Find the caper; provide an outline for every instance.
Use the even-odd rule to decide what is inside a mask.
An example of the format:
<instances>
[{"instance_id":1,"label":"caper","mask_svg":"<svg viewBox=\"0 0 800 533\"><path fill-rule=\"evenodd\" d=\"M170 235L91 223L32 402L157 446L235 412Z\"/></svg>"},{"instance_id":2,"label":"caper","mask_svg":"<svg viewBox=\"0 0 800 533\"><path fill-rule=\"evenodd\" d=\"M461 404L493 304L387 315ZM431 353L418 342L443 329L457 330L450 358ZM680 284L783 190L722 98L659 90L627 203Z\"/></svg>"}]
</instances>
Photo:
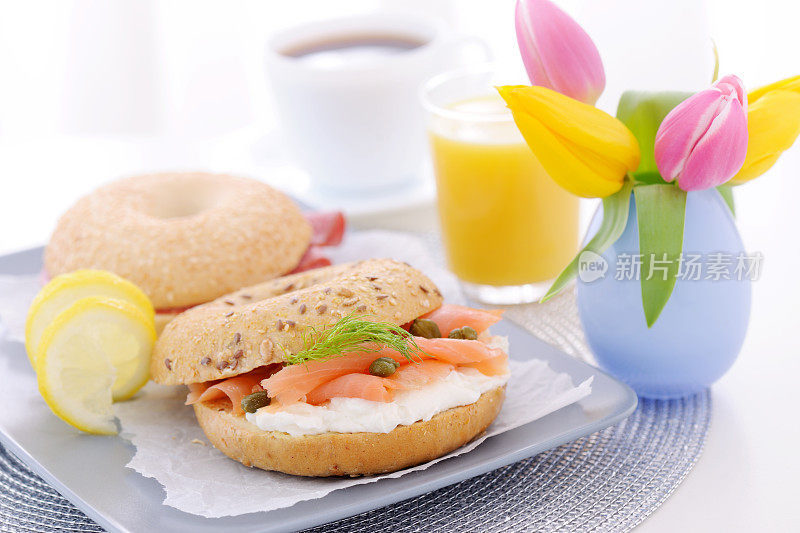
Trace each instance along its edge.
<instances>
[{"instance_id":1,"label":"caper","mask_svg":"<svg viewBox=\"0 0 800 533\"><path fill-rule=\"evenodd\" d=\"M400 365L394 359L387 357L381 357L374 360L369 367L369 373L375 376L382 377L387 377L393 374Z\"/></svg>"},{"instance_id":2,"label":"caper","mask_svg":"<svg viewBox=\"0 0 800 533\"><path fill-rule=\"evenodd\" d=\"M477 340L478 336L476 330L468 326L464 326L464 327L452 330L449 334L448 337L452 339L473 340Z\"/></svg>"},{"instance_id":3,"label":"caper","mask_svg":"<svg viewBox=\"0 0 800 533\"><path fill-rule=\"evenodd\" d=\"M441 338L442 335L438 326L435 322L429 319L423 319L417 318L412 323L409 330L410 333L415 336L427 338Z\"/></svg>"},{"instance_id":4,"label":"caper","mask_svg":"<svg viewBox=\"0 0 800 533\"><path fill-rule=\"evenodd\" d=\"M258 409L269 405L271 401L267 392L262 390L250 394L241 399L241 406L244 411L248 413L255 413Z\"/></svg>"}]
</instances>

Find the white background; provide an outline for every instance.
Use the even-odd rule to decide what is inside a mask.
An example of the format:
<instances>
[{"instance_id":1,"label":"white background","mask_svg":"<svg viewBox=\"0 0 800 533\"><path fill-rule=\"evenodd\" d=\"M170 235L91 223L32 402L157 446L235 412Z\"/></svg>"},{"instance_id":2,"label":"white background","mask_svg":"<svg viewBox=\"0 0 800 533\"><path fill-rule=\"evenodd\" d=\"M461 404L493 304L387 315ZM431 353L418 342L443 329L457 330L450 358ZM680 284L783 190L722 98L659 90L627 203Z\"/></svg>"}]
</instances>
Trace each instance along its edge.
<instances>
[{"instance_id":1,"label":"white background","mask_svg":"<svg viewBox=\"0 0 800 533\"><path fill-rule=\"evenodd\" d=\"M40 1L0 3L0 254L45 243L58 215L80 196L113 177L150 170L195 169L245 172L270 181L270 173L259 162L284 157L261 62L264 40L273 31L307 19L379 9L420 10L445 17L461 32L479 35L489 43L498 61L510 74L522 72L513 31L513 0L277 1ZM755 283L752 319L744 350L732 370L713 387L714 420L701 461L667 502L639 528L644 531L800 531L797 481L800 477L797 383L800 372L797 301L800 293L797 204L800 197L800 144L786 154L769 173L737 190L738 222L747 248L764 254L763 277ZM739 74L750 88L800 72L800 39L796 27L800 13L793 1L655 0L566 0L559 2L585 26L603 55L609 85L599 105L612 113L619 94L626 88L700 88L711 74L710 38L715 40L721 56L721 72Z\"/></svg>"}]
</instances>

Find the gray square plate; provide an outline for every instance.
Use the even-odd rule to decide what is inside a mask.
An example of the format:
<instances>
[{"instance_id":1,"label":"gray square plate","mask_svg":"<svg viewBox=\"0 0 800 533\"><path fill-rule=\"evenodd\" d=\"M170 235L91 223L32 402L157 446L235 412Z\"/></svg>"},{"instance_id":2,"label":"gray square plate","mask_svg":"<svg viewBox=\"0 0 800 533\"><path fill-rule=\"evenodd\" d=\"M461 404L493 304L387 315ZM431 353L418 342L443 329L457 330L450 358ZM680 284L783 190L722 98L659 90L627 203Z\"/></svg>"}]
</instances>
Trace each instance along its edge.
<instances>
[{"instance_id":1,"label":"gray square plate","mask_svg":"<svg viewBox=\"0 0 800 533\"><path fill-rule=\"evenodd\" d=\"M336 491L320 499L300 503L290 508L217 519L210 519L188 514L162 504L164 493L159 483L124 467L135 452L131 443L117 437L101 437L81 434L57 419L42 401L4 404L0 412L0 441L62 494L105 528L112 531L206 532L211 531L244 532L270 532L295 530L325 523L380 507L452 484L534 455L612 425L629 415L636 408L637 398L630 388L600 371L555 349L508 321L503 321L496 326L497 333L510 336L513 357L523 357L527 354L546 360L555 371L568 373L576 384L594 375L592 394L577 404L573 404L532 423L490 438L473 451L396 479L389 479ZM0 342L0 387L7 391L36 388L36 380L21 343ZM42 248L38 248L0 257L0 274L22 274L40 272Z\"/></svg>"}]
</instances>

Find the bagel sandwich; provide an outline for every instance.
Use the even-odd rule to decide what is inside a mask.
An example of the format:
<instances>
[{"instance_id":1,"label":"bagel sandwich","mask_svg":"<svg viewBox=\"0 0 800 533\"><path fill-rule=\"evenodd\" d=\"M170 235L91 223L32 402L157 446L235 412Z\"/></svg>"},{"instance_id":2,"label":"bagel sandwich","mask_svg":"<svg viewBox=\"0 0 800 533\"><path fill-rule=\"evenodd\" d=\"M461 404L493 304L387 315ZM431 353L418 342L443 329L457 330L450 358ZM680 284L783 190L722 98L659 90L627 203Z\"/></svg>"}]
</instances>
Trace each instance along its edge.
<instances>
[{"instance_id":1,"label":"bagel sandwich","mask_svg":"<svg viewBox=\"0 0 800 533\"><path fill-rule=\"evenodd\" d=\"M430 279L407 264L388 259L376 259L321 268L280 278L246 288L188 310L169 323L156 343L151 360L151 375L157 383L189 386L186 403L193 406L197 420L212 444L227 456L248 466L302 476L358 476L391 472L432 460L455 450L483 433L500 411L509 374L506 338L491 335L487 329L499 320L501 312L444 304L440 291Z\"/></svg>"},{"instance_id":2,"label":"bagel sandwich","mask_svg":"<svg viewBox=\"0 0 800 533\"><path fill-rule=\"evenodd\" d=\"M231 291L296 271L331 264L319 254L318 246L339 244L344 228L344 219L337 213L304 215L290 198L279 191L257 180L233 176L198 172L178 172L133 176L111 182L83 197L60 217L44 253L45 276L50 277L80 269L98 269L110 271L136 284L148 295L156 310L156 324L159 332L167 322L186 309L215 299Z\"/></svg>"}]
</instances>

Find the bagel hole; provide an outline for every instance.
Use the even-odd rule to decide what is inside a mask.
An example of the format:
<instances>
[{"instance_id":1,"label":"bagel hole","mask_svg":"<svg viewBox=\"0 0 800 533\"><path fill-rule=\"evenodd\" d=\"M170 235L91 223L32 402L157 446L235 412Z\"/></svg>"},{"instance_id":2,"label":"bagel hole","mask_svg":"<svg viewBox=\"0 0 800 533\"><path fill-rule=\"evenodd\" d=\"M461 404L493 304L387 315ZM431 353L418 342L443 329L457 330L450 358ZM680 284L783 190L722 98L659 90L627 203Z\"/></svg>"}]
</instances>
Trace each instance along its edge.
<instances>
[{"instance_id":1,"label":"bagel hole","mask_svg":"<svg viewBox=\"0 0 800 533\"><path fill-rule=\"evenodd\" d=\"M216 202L216 195L206 187L201 186L192 188L178 184L163 185L156 195L150 211L152 217L160 219L168 219L185 218L197 215L214 206Z\"/></svg>"}]
</instances>

